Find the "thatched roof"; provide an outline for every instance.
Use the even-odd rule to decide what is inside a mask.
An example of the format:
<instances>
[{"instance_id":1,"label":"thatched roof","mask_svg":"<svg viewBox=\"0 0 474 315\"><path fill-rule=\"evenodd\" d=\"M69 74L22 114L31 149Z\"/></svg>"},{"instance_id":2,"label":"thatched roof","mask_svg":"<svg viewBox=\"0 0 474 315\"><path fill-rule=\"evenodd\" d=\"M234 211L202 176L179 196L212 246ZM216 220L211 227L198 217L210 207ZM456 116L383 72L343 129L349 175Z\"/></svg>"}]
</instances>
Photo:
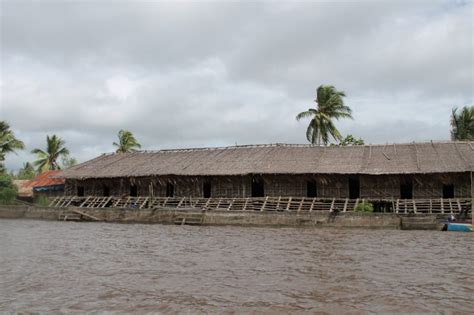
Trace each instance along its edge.
<instances>
[{"instance_id":1,"label":"thatched roof","mask_svg":"<svg viewBox=\"0 0 474 315\"><path fill-rule=\"evenodd\" d=\"M239 146L215 148L164 150L152 152L143 151L135 153L115 154L105 154L87 162L75 166L62 172L61 177L78 179L91 178L136 177L155 175L180 175L185 176L267 174L400 174L462 172L473 171L474 161L474 142L430 142L424 143L373 145L341 147L337 146L329 147L280 144Z\"/></svg>"},{"instance_id":2,"label":"thatched roof","mask_svg":"<svg viewBox=\"0 0 474 315\"><path fill-rule=\"evenodd\" d=\"M18 196L21 197L32 197L33 195L32 187L30 187L29 188L28 183L32 181L28 180L14 180L13 183L17 188L18 190Z\"/></svg>"}]
</instances>

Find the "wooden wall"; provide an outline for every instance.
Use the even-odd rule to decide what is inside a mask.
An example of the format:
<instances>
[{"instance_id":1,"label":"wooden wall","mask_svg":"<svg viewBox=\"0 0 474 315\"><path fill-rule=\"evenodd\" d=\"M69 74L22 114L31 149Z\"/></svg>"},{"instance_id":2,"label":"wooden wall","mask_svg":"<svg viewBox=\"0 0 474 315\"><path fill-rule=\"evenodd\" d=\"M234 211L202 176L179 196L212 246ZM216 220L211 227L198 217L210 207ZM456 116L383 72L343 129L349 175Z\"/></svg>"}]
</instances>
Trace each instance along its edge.
<instances>
[{"instance_id":1,"label":"wooden wall","mask_svg":"<svg viewBox=\"0 0 474 315\"><path fill-rule=\"evenodd\" d=\"M84 186L84 195L90 195L103 196L103 186L109 187L110 195L117 196L130 195L130 185L137 185L138 196L149 196L152 187L153 194L158 197L166 197L166 183L173 183L175 196L203 197L203 185L206 181L211 183L211 197L251 197L252 185L252 176L248 176L182 177L151 177L135 178L105 179L66 180L65 191L66 195L76 195L77 186ZM381 175L375 176L363 175L359 176L360 186L360 198L377 199L400 198L400 184L406 176L410 176L413 183L413 198L443 198L443 184L454 184L455 198L470 198L470 179L468 173L452 174L427 175ZM287 196L302 197L307 195L307 181L317 181L317 197L338 198L349 198L348 176L342 175L263 175L265 196Z\"/></svg>"}]
</instances>

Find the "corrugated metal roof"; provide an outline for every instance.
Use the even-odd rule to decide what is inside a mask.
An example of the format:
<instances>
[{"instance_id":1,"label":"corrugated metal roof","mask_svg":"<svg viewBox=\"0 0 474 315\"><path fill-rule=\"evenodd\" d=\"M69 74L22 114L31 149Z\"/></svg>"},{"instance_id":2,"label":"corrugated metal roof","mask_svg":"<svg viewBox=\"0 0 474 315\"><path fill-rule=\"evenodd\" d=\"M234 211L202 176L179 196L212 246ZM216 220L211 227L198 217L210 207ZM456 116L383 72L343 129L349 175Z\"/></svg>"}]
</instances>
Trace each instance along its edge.
<instances>
[{"instance_id":1,"label":"corrugated metal roof","mask_svg":"<svg viewBox=\"0 0 474 315\"><path fill-rule=\"evenodd\" d=\"M60 170L51 170L40 174L33 179L34 180L29 181L22 186L23 189L32 189L38 187L46 187L51 186L64 185L65 181L65 179L64 178L60 178L59 176L62 171Z\"/></svg>"},{"instance_id":2,"label":"corrugated metal roof","mask_svg":"<svg viewBox=\"0 0 474 315\"><path fill-rule=\"evenodd\" d=\"M474 159L474 142L429 142L420 143L353 146L319 146L282 144L239 146L216 148L164 150L152 152L143 151L134 153L114 154L106 154L63 171L60 177L81 179L87 178L135 177L157 175L180 175L184 176L219 175L274 174L403 174L430 173L463 172L473 171Z\"/></svg>"}]
</instances>

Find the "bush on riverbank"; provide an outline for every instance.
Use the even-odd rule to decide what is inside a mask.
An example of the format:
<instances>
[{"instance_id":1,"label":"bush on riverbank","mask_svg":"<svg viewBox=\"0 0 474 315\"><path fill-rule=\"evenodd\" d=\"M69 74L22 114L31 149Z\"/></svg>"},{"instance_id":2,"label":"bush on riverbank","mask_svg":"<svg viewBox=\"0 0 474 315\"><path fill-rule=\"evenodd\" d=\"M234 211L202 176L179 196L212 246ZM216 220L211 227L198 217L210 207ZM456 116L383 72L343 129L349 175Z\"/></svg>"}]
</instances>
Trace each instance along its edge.
<instances>
[{"instance_id":1,"label":"bush on riverbank","mask_svg":"<svg viewBox=\"0 0 474 315\"><path fill-rule=\"evenodd\" d=\"M363 201L356 206L354 210L356 212L363 212L370 213L374 212L374 208L373 204L369 202Z\"/></svg>"},{"instance_id":2,"label":"bush on riverbank","mask_svg":"<svg viewBox=\"0 0 474 315\"><path fill-rule=\"evenodd\" d=\"M50 200L46 197L42 195L40 195L35 199L35 203L36 205L41 207L45 207L49 206L50 202Z\"/></svg>"},{"instance_id":3,"label":"bush on riverbank","mask_svg":"<svg viewBox=\"0 0 474 315\"><path fill-rule=\"evenodd\" d=\"M5 205L13 204L15 199L16 199L17 193L17 189L14 185L11 176L5 173L0 173L0 204Z\"/></svg>"}]
</instances>

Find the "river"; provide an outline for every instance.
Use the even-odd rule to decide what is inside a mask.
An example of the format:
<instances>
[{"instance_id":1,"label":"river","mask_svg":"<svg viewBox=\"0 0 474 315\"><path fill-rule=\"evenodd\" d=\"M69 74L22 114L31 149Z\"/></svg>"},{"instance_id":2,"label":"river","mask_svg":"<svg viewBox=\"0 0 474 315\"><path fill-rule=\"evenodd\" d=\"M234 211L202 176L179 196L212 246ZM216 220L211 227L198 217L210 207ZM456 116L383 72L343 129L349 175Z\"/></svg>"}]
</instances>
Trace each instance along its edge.
<instances>
[{"instance_id":1,"label":"river","mask_svg":"<svg viewBox=\"0 0 474 315\"><path fill-rule=\"evenodd\" d=\"M286 228L209 227L128 224L82 223L26 220L0 220L0 311L54 313L114 312L121 313L259 313L317 313L321 314L412 313L470 313L474 308L474 233L387 230Z\"/></svg>"}]
</instances>

